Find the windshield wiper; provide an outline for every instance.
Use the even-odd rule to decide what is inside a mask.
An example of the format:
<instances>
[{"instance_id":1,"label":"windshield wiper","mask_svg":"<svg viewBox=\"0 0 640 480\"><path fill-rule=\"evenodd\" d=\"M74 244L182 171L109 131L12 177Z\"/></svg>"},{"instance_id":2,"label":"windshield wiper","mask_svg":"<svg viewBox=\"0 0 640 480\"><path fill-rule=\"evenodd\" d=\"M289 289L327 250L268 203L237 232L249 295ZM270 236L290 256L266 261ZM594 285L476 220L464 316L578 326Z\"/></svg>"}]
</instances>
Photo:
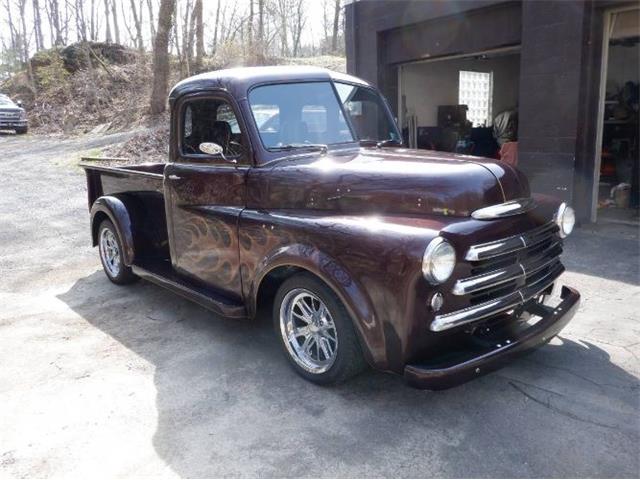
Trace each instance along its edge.
<instances>
[{"instance_id":1,"label":"windshield wiper","mask_svg":"<svg viewBox=\"0 0 640 480\"><path fill-rule=\"evenodd\" d=\"M381 148L387 146L393 145L397 146L401 145L401 142L395 139L386 139L376 143L376 148Z\"/></svg>"},{"instance_id":2,"label":"windshield wiper","mask_svg":"<svg viewBox=\"0 0 640 480\"><path fill-rule=\"evenodd\" d=\"M301 143L290 143L292 144L281 145L283 146L272 147L271 150L282 151L287 151L299 149L307 149L318 150L325 154L326 154L328 150L328 146L325 144Z\"/></svg>"},{"instance_id":3,"label":"windshield wiper","mask_svg":"<svg viewBox=\"0 0 640 480\"><path fill-rule=\"evenodd\" d=\"M392 139L387 139L379 141L371 139L365 139L359 141L360 145L367 147L371 147L375 146L381 148L386 146L393 145L399 146L402 143L398 140Z\"/></svg>"}]
</instances>

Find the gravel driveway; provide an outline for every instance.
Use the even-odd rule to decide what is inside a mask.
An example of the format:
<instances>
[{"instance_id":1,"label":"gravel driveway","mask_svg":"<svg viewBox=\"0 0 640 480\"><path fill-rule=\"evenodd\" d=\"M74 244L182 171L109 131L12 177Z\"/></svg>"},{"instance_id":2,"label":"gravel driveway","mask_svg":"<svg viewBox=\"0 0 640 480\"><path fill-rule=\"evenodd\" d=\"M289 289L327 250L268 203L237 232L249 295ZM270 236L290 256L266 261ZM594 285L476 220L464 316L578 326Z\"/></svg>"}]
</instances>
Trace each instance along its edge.
<instances>
[{"instance_id":1,"label":"gravel driveway","mask_svg":"<svg viewBox=\"0 0 640 480\"><path fill-rule=\"evenodd\" d=\"M279 476L540 477L637 477L640 473L640 339L637 231L631 227L582 228L567 243L565 282L583 292L582 308L558 340L500 371L449 391L430 392L411 389L395 376L371 371L338 388L320 388L304 381L292 372L278 349L266 313L258 323L226 320L144 281L125 288L110 284L101 271L97 253L90 246L84 174L73 165L78 153L124 139L124 135L66 140L0 135L0 477L99 476L207 477L211 476L268 477Z\"/></svg>"}]
</instances>

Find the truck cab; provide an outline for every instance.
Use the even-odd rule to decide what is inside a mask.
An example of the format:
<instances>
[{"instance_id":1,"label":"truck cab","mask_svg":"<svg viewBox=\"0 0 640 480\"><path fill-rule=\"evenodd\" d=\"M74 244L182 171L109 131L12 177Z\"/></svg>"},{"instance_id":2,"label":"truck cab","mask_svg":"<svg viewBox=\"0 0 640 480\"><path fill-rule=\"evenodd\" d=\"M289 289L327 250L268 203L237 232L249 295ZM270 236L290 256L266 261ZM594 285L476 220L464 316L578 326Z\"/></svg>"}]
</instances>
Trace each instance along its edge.
<instances>
[{"instance_id":1,"label":"truck cab","mask_svg":"<svg viewBox=\"0 0 640 480\"><path fill-rule=\"evenodd\" d=\"M549 341L571 319L579 303L579 292L559 284L563 239L571 232L575 221L571 207L555 199L531 194L526 177L515 168L495 160L405 148L387 102L375 87L355 77L312 67L249 67L205 73L180 82L170 92L171 124L167 163L104 165L103 160L85 159L92 235L108 279L120 285L144 278L229 318L253 319L261 302L272 303L275 335L292 367L303 377L320 384L343 382L368 366L402 375L415 387L436 389L453 386L495 369L516 356Z\"/></svg>"}]
</instances>

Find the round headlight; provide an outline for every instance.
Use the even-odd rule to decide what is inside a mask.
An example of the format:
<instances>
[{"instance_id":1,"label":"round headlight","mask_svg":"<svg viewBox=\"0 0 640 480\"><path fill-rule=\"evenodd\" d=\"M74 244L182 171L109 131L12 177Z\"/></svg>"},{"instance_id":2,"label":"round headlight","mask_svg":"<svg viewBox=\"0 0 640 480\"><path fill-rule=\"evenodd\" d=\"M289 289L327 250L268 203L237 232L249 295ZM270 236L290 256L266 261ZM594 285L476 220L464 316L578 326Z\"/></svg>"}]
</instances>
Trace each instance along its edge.
<instances>
[{"instance_id":1,"label":"round headlight","mask_svg":"<svg viewBox=\"0 0 640 480\"><path fill-rule=\"evenodd\" d=\"M559 208L556 215L556 222L559 228L560 236L563 238L567 237L573 230L575 223L575 213L573 209L564 203L562 203Z\"/></svg>"},{"instance_id":2,"label":"round headlight","mask_svg":"<svg viewBox=\"0 0 640 480\"><path fill-rule=\"evenodd\" d=\"M456 257L455 252L451 244L441 237L437 237L430 242L426 249L423 257L422 268L424 277L432 284L440 284L446 281L451 275L454 269L456 261Z\"/></svg>"}]
</instances>

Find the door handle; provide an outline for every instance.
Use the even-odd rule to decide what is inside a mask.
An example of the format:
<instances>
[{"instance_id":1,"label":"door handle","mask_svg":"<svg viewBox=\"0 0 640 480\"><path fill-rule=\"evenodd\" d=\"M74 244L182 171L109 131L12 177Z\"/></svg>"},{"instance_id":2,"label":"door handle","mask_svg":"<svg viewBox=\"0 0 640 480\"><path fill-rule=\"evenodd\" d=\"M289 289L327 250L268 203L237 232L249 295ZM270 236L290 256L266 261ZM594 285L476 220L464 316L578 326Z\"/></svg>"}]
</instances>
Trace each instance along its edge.
<instances>
[{"instance_id":1,"label":"door handle","mask_svg":"<svg viewBox=\"0 0 640 480\"><path fill-rule=\"evenodd\" d=\"M172 174L168 176L168 179L172 181L181 180L182 177L181 177L177 175Z\"/></svg>"}]
</instances>

